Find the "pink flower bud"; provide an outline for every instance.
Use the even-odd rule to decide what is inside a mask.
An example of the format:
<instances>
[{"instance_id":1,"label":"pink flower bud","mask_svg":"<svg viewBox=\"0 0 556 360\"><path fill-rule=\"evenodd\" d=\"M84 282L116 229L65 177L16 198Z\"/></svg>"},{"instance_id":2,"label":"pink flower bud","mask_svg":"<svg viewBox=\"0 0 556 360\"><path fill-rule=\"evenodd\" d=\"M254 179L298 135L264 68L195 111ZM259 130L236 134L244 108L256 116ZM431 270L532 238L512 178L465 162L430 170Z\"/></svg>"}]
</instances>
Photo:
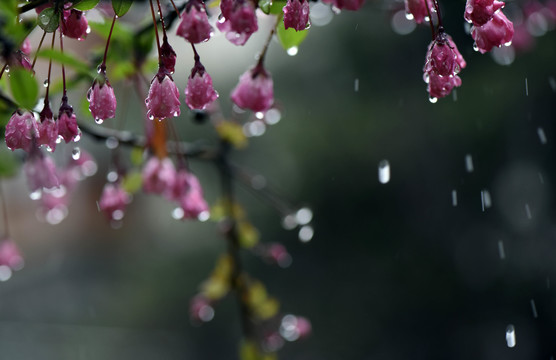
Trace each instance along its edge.
<instances>
[{"instance_id":1,"label":"pink flower bud","mask_svg":"<svg viewBox=\"0 0 556 360\"><path fill-rule=\"evenodd\" d=\"M204 198L202 188L198 179L196 176L190 173L187 173L185 178L188 189L178 200L182 209L184 213L183 219L198 219L204 215L208 215L209 211L209 207ZM207 216L205 220L208 218Z\"/></svg>"},{"instance_id":2,"label":"pink flower bud","mask_svg":"<svg viewBox=\"0 0 556 360\"><path fill-rule=\"evenodd\" d=\"M254 3L250 0L225 0L221 2L221 7L223 18L217 24L218 29L226 34L226 38L235 45L244 45L253 33L258 30L257 18L256 16Z\"/></svg>"},{"instance_id":3,"label":"pink flower bud","mask_svg":"<svg viewBox=\"0 0 556 360\"><path fill-rule=\"evenodd\" d=\"M450 76L444 76L440 75L434 71L425 74L425 79L428 83L427 90L432 101L436 99L444 97L450 94L453 88L461 86L462 81L460 77L456 75Z\"/></svg>"},{"instance_id":4,"label":"pink flower bud","mask_svg":"<svg viewBox=\"0 0 556 360\"><path fill-rule=\"evenodd\" d=\"M67 17L65 13L61 25L61 30L64 35L71 38L77 39L81 41L85 39L87 35L88 31L88 24L87 20L82 11L71 9L71 11Z\"/></svg>"},{"instance_id":5,"label":"pink flower bud","mask_svg":"<svg viewBox=\"0 0 556 360\"><path fill-rule=\"evenodd\" d=\"M174 186L176 181L176 171L172 161L168 158L159 159L157 156L151 156L143 168L142 174L143 184L143 190L147 193L152 193L162 195L172 200L172 195L174 190Z\"/></svg>"},{"instance_id":6,"label":"pink flower bud","mask_svg":"<svg viewBox=\"0 0 556 360\"><path fill-rule=\"evenodd\" d=\"M240 107L245 109L249 109L255 112L263 112L267 110L272 106L274 101L273 92L273 82L271 76L261 65L258 65L241 75L239 82L233 90L231 94L231 98L234 103Z\"/></svg>"},{"instance_id":7,"label":"pink flower bud","mask_svg":"<svg viewBox=\"0 0 556 360\"><path fill-rule=\"evenodd\" d=\"M100 123L106 119L114 118L117 104L114 90L108 81L101 83L94 80L92 87L88 90L87 99L89 102L89 109L96 122Z\"/></svg>"},{"instance_id":8,"label":"pink flower bud","mask_svg":"<svg viewBox=\"0 0 556 360\"><path fill-rule=\"evenodd\" d=\"M98 203L99 209L101 211L105 214L108 220L120 220L123 218L125 209L127 205L130 201L130 195L122 188L120 184L115 184L107 183L104 187L101 197Z\"/></svg>"},{"instance_id":9,"label":"pink flower bud","mask_svg":"<svg viewBox=\"0 0 556 360\"><path fill-rule=\"evenodd\" d=\"M58 123L51 118L47 118L40 122L38 126L39 133L38 144L46 146L49 151L54 151L56 147L56 143L58 136Z\"/></svg>"},{"instance_id":10,"label":"pink flower bud","mask_svg":"<svg viewBox=\"0 0 556 360\"><path fill-rule=\"evenodd\" d=\"M180 115L180 109L179 90L169 75L164 75L159 72L152 80L147 99L145 101L147 108L147 115L149 119L165 119L173 116L176 117Z\"/></svg>"},{"instance_id":11,"label":"pink flower bud","mask_svg":"<svg viewBox=\"0 0 556 360\"><path fill-rule=\"evenodd\" d=\"M448 76L458 74L466 65L466 63L451 37L443 32L441 32L429 46L426 57L426 60L424 70L426 72L434 71L441 76Z\"/></svg>"},{"instance_id":12,"label":"pink flower bud","mask_svg":"<svg viewBox=\"0 0 556 360\"><path fill-rule=\"evenodd\" d=\"M512 40L514 32L513 24L501 11L497 11L493 16L491 20L479 27L473 26L471 30L471 34L474 40L475 40L476 48L483 54L489 51L494 47L499 47L503 45L510 44Z\"/></svg>"},{"instance_id":13,"label":"pink flower bud","mask_svg":"<svg viewBox=\"0 0 556 360\"><path fill-rule=\"evenodd\" d=\"M18 270L22 268L24 262L20 252L16 244L9 238L5 238L0 244L0 265L8 266L13 270Z\"/></svg>"},{"instance_id":14,"label":"pink flower bud","mask_svg":"<svg viewBox=\"0 0 556 360\"><path fill-rule=\"evenodd\" d=\"M58 135L63 138L66 143L73 141L77 138L79 134L79 130L75 114L71 111L64 110L60 112L58 120Z\"/></svg>"},{"instance_id":15,"label":"pink flower bud","mask_svg":"<svg viewBox=\"0 0 556 360\"><path fill-rule=\"evenodd\" d=\"M212 28L209 23L204 3L198 0L193 0L188 2L184 11L181 16L181 21L177 29L177 35L184 37L188 41L193 44L201 43L210 39L212 32Z\"/></svg>"},{"instance_id":16,"label":"pink flower bud","mask_svg":"<svg viewBox=\"0 0 556 360\"><path fill-rule=\"evenodd\" d=\"M16 149L22 149L29 152L36 146L35 139L39 137L38 127L37 122L33 114L27 111L21 113L18 111L14 112L7 124L5 130L5 138L6 144L12 151Z\"/></svg>"},{"instance_id":17,"label":"pink flower bud","mask_svg":"<svg viewBox=\"0 0 556 360\"><path fill-rule=\"evenodd\" d=\"M20 49L25 55L29 56L31 52L31 44L29 39L27 36L23 42Z\"/></svg>"},{"instance_id":18,"label":"pink flower bud","mask_svg":"<svg viewBox=\"0 0 556 360\"><path fill-rule=\"evenodd\" d=\"M168 42L168 38L164 37L163 42L160 48L159 59L160 59L159 68L159 72L166 74L173 74L175 70L176 56L175 52Z\"/></svg>"},{"instance_id":19,"label":"pink flower bud","mask_svg":"<svg viewBox=\"0 0 556 360\"><path fill-rule=\"evenodd\" d=\"M283 8L283 17L285 29L293 28L297 31L306 30L309 20L309 4L307 0L288 0L286 4Z\"/></svg>"},{"instance_id":20,"label":"pink flower bud","mask_svg":"<svg viewBox=\"0 0 556 360\"><path fill-rule=\"evenodd\" d=\"M59 186L59 181L55 164L51 157L45 156L39 149L35 152L33 152L23 166L25 175L26 175L29 188L31 192L43 189L44 188L51 189Z\"/></svg>"},{"instance_id":21,"label":"pink flower bud","mask_svg":"<svg viewBox=\"0 0 556 360\"><path fill-rule=\"evenodd\" d=\"M432 0L405 0L405 10L408 15L412 16L416 23L420 24L428 17L427 4L431 14L435 12L434 1Z\"/></svg>"},{"instance_id":22,"label":"pink flower bud","mask_svg":"<svg viewBox=\"0 0 556 360\"><path fill-rule=\"evenodd\" d=\"M502 8L506 4L500 1L494 0L467 0L464 17L468 22L476 26L481 26L491 20L495 12Z\"/></svg>"},{"instance_id":23,"label":"pink flower bud","mask_svg":"<svg viewBox=\"0 0 556 360\"><path fill-rule=\"evenodd\" d=\"M198 60L196 62L188 79L187 86L185 90L186 102L190 109L203 110L218 98L218 94L214 89L212 79L203 66Z\"/></svg>"}]
</instances>

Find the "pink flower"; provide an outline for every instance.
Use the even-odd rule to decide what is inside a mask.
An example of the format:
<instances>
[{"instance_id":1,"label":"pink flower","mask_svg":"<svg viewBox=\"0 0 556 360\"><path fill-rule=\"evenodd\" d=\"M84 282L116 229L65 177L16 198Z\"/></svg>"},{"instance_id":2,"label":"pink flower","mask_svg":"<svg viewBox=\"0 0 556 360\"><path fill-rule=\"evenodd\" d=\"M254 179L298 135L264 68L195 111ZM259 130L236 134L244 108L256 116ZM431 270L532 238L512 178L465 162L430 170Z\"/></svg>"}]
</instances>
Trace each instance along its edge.
<instances>
[{"instance_id":1,"label":"pink flower","mask_svg":"<svg viewBox=\"0 0 556 360\"><path fill-rule=\"evenodd\" d=\"M20 252L16 244L9 238L4 238L0 243L0 265L7 266L13 270L18 270L22 268L24 262Z\"/></svg>"},{"instance_id":2,"label":"pink flower","mask_svg":"<svg viewBox=\"0 0 556 360\"><path fill-rule=\"evenodd\" d=\"M47 146L50 151L54 151L56 147L56 143L58 136L58 123L51 118L47 118L40 122L38 126L39 133L38 144Z\"/></svg>"},{"instance_id":3,"label":"pink flower","mask_svg":"<svg viewBox=\"0 0 556 360\"><path fill-rule=\"evenodd\" d=\"M152 155L143 168L142 174L143 184L143 190L147 193L152 193L162 195L170 199L173 199L173 193L176 180L176 171L172 161L168 158L159 159L158 157Z\"/></svg>"},{"instance_id":4,"label":"pink flower","mask_svg":"<svg viewBox=\"0 0 556 360\"><path fill-rule=\"evenodd\" d=\"M297 31L306 30L309 20L309 4L307 0L288 0L286 4L283 8L285 29L293 28Z\"/></svg>"},{"instance_id":5,"label":"pink flower","mask_svg":"<svg viewBox=\"0 0 556 360\"><path fill-rule=\"evenodd\" d=\"M190 314L191 321L195 323L207 322L213 319L214 315L214 310L210 302L207 298L202 295L196 295L190 302L189 310Z\"/></svg>"},{"instance_id":6,"label":"pink flower","mask_svg":"<svg viewBox=\"0 0 556 360\"><path fill-rule=\"evenodd\" d=\"M29 56L31 52L32 48L31 49L31 44L29 39L27 36L23 42L20 49L25 55Z\"/></svg>"},{"instance_id":7,"label":"pink flower","mask_svg":"<svg viewBox=\"0 0 556 360\"><path fill-rule=\"evenodd\" d=\"M186 102L190 109L203 110L219 97L218 93L214 89L211 77L197 58L196 59L195 64L188 79L187 86L185 90Z\"/></svg>"},{"instance_id":8,"label":"pink flower","mask_svg":"<svg viewBox=\"0 0 556 360\"><path fill-rule=\"evenodd\" d=\"M476 26L481 26L491 20L495 12L502 8L506 4L500 1L494 0L467 0L464 17L468 22Z\"/></svg>"},{"instance_id":9,"label":"pink flower","mask_svg":"<svg viewBox=\"0 0 556 360\"><path fill-rule=\"evenodd\" d=\"M204 3L199 0L192 0L187 3L185 10L181 16L181 21L177 29L177 35L184 37L188 41L193 44L201 43L210 39L212 31L212 28L209 23Z\"/></svg>"},{"instance_id":10,"label":"pink flower","mask_svg":"<svg viewBox=\"0 0 556 360\"><path fill-rule=\"evenodd\" d=\"M108 220L120 220L123 218L125 209L127 205L130 201L130 195L123 189L119 183L115 184L107 183L104 187L101 197L98 203L99 209L101 211L105 214Z\"/></svg>"},{"instance_id":11,"label":"pink flower","mask_svg":"<svg viewBox=\"0 0 556 360\"><path fill-rule=\"evenodd\" d=\"M419 24L423 22L429 16L429 12L430 11L431 14L435 12L434 1L432 0L405 0L405 5L406 13L414 17L415 22ZM429 8L428 12L427 9L427 4Z\"/></svg>"},{"instance_id":12,"label":"pink flower","mask_svg":"<svg viewBox=\"0 0 556 360\"><path fill-rule=\"evenodd\" d=\"M216 24L219 30L226 33L226 38L235 45L244 45L252 34L258 30L257 18L255 12L255 4L250 0L223 0L221 3L221 7L223 18Z\"/></svg>"},{"instance_id":13,"label":"pink flower","mask_svg":"<svg viewBox=\"0 0 556 360\"><path fill-rule=\"evenodd\" d=\"M312 331L312 327L310 322L307 318L300 316L295 316L290 314L283 317L281 323L280 329L280 333L284 339L290 341L294 341L308 337Z\"/></svg>"},{"instance_id":14,"label":"pink flower","mask_svg":"<svg viewBox=\"0 0 556 360\"><path fill-rule=\"evenodd\" d=\"M65 107L63 104L60 109L58 120L58 135L63 138L66 143L73 141L78 137L79 133L79 129L77 124L76 117L71 108Z\"/></svg>"},{"instance_id":15,"label":"pink flower","mask_svg":"<svg viewBox=\"0 0 556 360\"><path fill-rule=\"evenodd\" d=\"M240 107L246 109L250 109L255 112L263 112L267 110L272 106L274 101L273 92L273 82L270 74L265 70L261 64L258 65L242 74L238 83L231 93L231 98L234 103Z\"/></svg>"},{"instance_id":16,"label":"pink flower","mask_svg":"<svg viewBox=\"0 0 556 360\"><path fill-rule=\"evenodd\" d=\"M197 177L191 173L184 170L182 170L180 176L181 180L180 182L182 187L180 196L176 199L179 203L184 213L183 219L197 219L204 214L208 214L209 208L203 196L202 188ZM176 194L175 190L174 194Z\"/></svg>"},{"instance_id":17,"label":"pink flower","mask_svg":"<svg viewBox=\"0 0 556 360\"><path fill-rule=\"evenodd\" d=\"M51 157L46 156L39 150L35 150L25 163L23 167L26 175L29 188L31 192L43 189L44 188L49 189L54 188L60 185L55 164Z\"/></svg>"},{"instance_id":18,"label":"pink flower","mask_svg":"<svg viewBox=\"0 0 556 360\"><path fill-rule=\"evenodd\" d=\"M169 74L173 74L175 70L176 57L176 53L170 45L166 36L163 38L163 42L160 48L159 59L160 59L159 68L159 73Z\"/></svg>"},{"instance_id":19,"label":"pink flower","mask_svg":"<svg viewBox=\"0 0 556 360\"><path fill-rule=\"evenodd\" d=\"M494 14L492 19L482 26L479 27L473 26L471 30L471 34L475 42L479 52L483 54L489 51L494 47L499 47L503 45L511 43L514 32L513 23L500 11L498 11Z\"/></svg>"},{"instance_id":20,"label":"pink flower","mask_svg":"<svg viewBox=\"0 0 556 360\"><path fill-rule=\"evenodd\" d=\"M152 80L148 96L145 101L147 108L147 115L149 119L164 119L172 116L176 117L180 115L180 109L179 90L170 76L159 72Z\"/></svg>"},{"instance_id":21,"label":"pink flower","mask_svg":"<svg viewBox=\"0 0 556 360\"><path fill-rule=\"evenodd\" d=\"M101 122L106 119L114 118L117 104L114 90L108 81L102 82L97 82L96 79L87 94L87 99L89 102L89 109L92 115L97 122Z\"/></svg>"},{"instance_id":22,"label":"pink flower","mask_svg":"<svg viewBox=\"0 0 556 360\"><path fill-rule=\"evenodd\" d=\"M7 124L5 130L5 138L6 144L12 151L16 149L22 149L29 152L36 146L35 140L39 135L37 122L34 116L31 112L26 111L22 113L18 111L14 112Z\"/></svg>"},{"instance_id":23,"label":"pink flower","mask_svg":"<svg viewBox=\"0 0 556 360\"><path fill-rule=\"evenodd\" d=\"M426 74L426 79L428 83L427 90L431 99L436 99L444 97L450 94L453 88L461 86L462 81L458 75L448 76L444 76L440 75L434 71L432 71Z\"/></svg>"},{"instance_id":24,"label":"pink flower","mask_svg":"<svg viewBox=\"0 0 556 360\"><path fill-rule=\"evenodd\" d=\"M83 12L78 10L72 9L68 16L64 15L61 24L61 30L64 35L71 38L77 39L81 41L85 39L87 35L88 29L88 24L87 20L83 14Z\"/></svg>"}]
</instances>

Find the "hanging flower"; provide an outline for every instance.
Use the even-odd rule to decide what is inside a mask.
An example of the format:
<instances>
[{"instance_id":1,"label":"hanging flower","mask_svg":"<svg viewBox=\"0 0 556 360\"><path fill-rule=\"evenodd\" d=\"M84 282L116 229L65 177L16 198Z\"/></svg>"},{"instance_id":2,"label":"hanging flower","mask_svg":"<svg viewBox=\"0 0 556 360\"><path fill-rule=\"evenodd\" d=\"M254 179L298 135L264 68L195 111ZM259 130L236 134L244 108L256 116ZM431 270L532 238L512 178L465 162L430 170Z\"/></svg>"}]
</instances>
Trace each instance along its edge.
<instances>
[{"instance_id":1,"label":"hanging flower","mask_svg":"<svg viewBox=\"0 0 556 360\"><path fill-rule=\"evenodd\" d=\"M44 155L39 149L35 149L27 160L23 166L25 175L26 175L29 188L31 192L44 189L50 189L58 187L60 183L57 174L57 170L54 162L51 157Z\"/></svg>"},{"instance_id":2,"label":"hanging flower","mask_svg":"<svg viewBox=\"0 0 556 360\"><path fill-rule=\"evenodd\" d=\"M175 70L176 57L176 53L170 45L166 36L164 36L162 46L161 44L159 55L160 62L159 65L159 72L167 74L173 74Z\"/></svg>"},{"instance_id":3,"label":"hanging flower","mask_svg":"<svg viewBox=\"0 0 556 360\"><path fill-rule=\"evenodd\" d=\"M27 111L21 113L19 109L13 113L5 128L5 140L6 144L12 151L16 149L22 149L28 152L35 146L35 140L39 135L37 122L33 114Z\"/></svg>"},{"instance_id":4,"label":"hanging flower","mask_svg":"<svg viewBox=\"0 0 556 360\"><path fill-rule=\"evenodd\" d=\"M184 213L183 219L199 219L204 214L208 215L209 211L209 207L204 198L202 188L197 177L191 173L185 170L180 170L178 173L178 179L174 188L174 192L175 200L177 200L181 207Z\"/></svg>"},{"instance_id":5,"label":"hanging flower","mask_svg":"<svg viewBox=\"0 0 556 360\"><path fill-rule=\"evenodd\" d=\"M160 120L171 117L176 117L180 115L180 108L179 91L173 80L169 75L159 71L152 80L147 99L145 101L147 108L147 117L152 120L156 118Z\"/></svg>"},{"instance_id":6,"label":"hanging flower","mask_svg":"<svg viewBox=\"0 0 556 360\"><path fill-rule=\"evenodd\" d=\"M187 86L185 90L186 102L190 109L203 110L218 98L218 94L214 89L212 79L197 57L195 60L195 64L188 79Z\"/></svg>"},{"instance_id":7,"label":"hanging flower","mask_svg":"<svg viewBox=\"0 0 556 360\"><path fill-rule=\"evenodd\" d=\"M283 8L283 17L285 29L293 28L297 31L305 30L309 22L309 4L307 0L288 0L286 4Z\"/></svg>"},{"instance_id":8,"label":"hanging flower","mask_svg":"<svg viewBox=\"0 0 556 360\"><path fill-rule=\"evenodd\" d=\"M129 203L131 199L130 195L124 190L120 183L107 183L104 187L101 197L98 203L99 209L101 211L104 213L108 220L120 220L123 218L125 209Z\"/></svg>"},{"instance_id":9,"label":"hanging flower","mask_svg":"<svg viewBox=\"0 0 556 360\"><path fill-rule=\"evenodd\" d=\"M88 29L88 22L82 11L72 9L68 16L65 13L61 22L61 30L64 35L71 38L77 39L81 41L85 39L87 35Z\"/></svg>"},{"instance_id":10,"label":"hanging flower","mask_svg":"<svg viewBox=\"0 0 556 360\"><path fill-rule=\"evenodd\" d=\"M257 31L258 29L257 19L255 11L255 4L250 0L223 0L221 3L222 19L217 24L218 29L226 34L226 38L235 45L244 45L253 33Z\"/></svg>"},{"instance_id":11,"label":"hanging flower","mask_svg":"<svg viewBox=\"0 0 556 360\"><path fill-rule=\"evenodd\" d=\"M144 166L142 171L143 189L146 193L152 193L162 195L170 199L174 198L172 197L176 180L176 171L172 161L168 158L159 159L157 156L151 156Z\"/></svg>"},{"instance_id":12,"label":"hanging flower","mask_svg":"<svg viewBox=\"0 0 556 360\"><path fill-rule=\"evenodd\" d=\"M87 99L89 102L89 109L95 121L100 122L107 119L114 118L117 104L114 90L105 76L104 81L99 81L95 80L92 85L87 94Z\"/></svg>"},{"instance_id":13,"label":"hanging flower","mask_svg":"<svg viewBox=\"0 0 556 360\"><path fill-rule=\"evenodd\" d=\"M0 243L0 266L8 266L12 270L18 270L23 267L24 261L19 249L15 243L9 238L4 238Z\"/></svg>"},{"instance_id":14,"label":"hanging flower","mask_svg":"<svg viewBox=\"0 0 556 360\"><path fill-rule=\"evenodd\" d=\"M500 11L495 12L491 20L490 20L481 26L472 26L471 33L472 37L475 41L476 47L480 53L484 54L489 51L494 47L501 47L499 46L510 44L513 37L514 31L513 23Z\"/></svg>"},{"instance_id":15,"label":"hanging flower","mask_svg":"<svg viewBox=\"0 0 556 360\"><path fill-rule=\"evenodd\" d=\"M405 9L407 14L413 17L414 21L419 24L423 22L429 15L429 11L431 14L436 11L433 0L405 0ZM428 4L428 10L426 9Z\"/></svg>"},{"instance_id":16,"label":"hanging flower","mask_svg":"<svg viewBox=\"0 0 556 360\"><path fill-rule=\"evenodd\" d=\"M481 26L485 24L492 19L495 12L504 7L505 3L500 1L494 0L467 0L464 17L468 22L476 26Z\"/></svg>"},{"instance_id":17,"label":"hanging flower","mask_svg":"<svg viewBox=\"0 0 556 360\"><path fill-rule=\"evenodd\" d=\"M267 110L272 106L274 101L273 90L273 82L270 74L263 67L261 63L241 75L239 82L233 90L231 94L231 98L234 103L240 107L245 109L249 109L255 112L263 112Z\"/></svg>"},{"instance_id":18,"label":"hanging flower","mask_svg":"<svg viewBox=\"0 0 556 360\"><path fill-rule=\"evenodd\" d=\"M58 121L58 135L67 143L74 141L77 137L78 139L79 131L75 114L73 112L73 108L69 105L67 101L67 97L64 96L59 110Z\"/></svg>"},{"instance_id":19,"label":"hanging flower","mask_svg":"<svg viewBox=\"0 0 556 360\"><path fill-rule=\"evenodd\" d=\"M210 39L212 32L212 28L209 23L204 3L199 0L190 0L187 4L184 11L181 16L181 21L177 29L177 35L183 37L188 41L193 44L204 42Z\"/></svg>"}]
</instances>

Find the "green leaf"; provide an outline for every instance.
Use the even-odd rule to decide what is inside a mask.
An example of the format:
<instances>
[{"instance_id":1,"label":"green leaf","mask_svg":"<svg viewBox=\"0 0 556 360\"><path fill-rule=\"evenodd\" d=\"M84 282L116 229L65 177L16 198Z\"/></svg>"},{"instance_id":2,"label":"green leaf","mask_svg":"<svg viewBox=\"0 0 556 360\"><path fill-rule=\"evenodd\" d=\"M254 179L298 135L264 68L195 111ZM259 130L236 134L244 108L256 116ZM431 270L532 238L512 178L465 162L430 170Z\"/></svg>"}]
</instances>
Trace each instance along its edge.
<instances>
[{"instance_id":1,"label":"green leaf","mask_svg":"<svg viewBox=\"0 0 556 360\"><path fill-rule=\"evenodd\" d=\"M270 10L272 2L271 0L260 0L258 4L258 6L266 15L270 14Z\"/></svg>"},{"instance_id":2,"label":"green leaf","mask_svg":"<svg viewBox=\"0 0 556 360\"><path fill-rule=\"evenodd\" d=\"M286 30L283 22L279 22L281 23L277 26L277 33L279 41L285 50L292 51L289 49L296 49L304 40L308 33L308 29L300 31L296 31L294 28L289 28Z\"/></svg>"},{"instance_id":3,"label":"green leaf","mask_svg":"<svg viewBox=\"0 0 556 360\"><path fill-rule=\"evenodd\" d=\"M12 152L2 147L2 150L0 150L0 177L11 177L16 175L19 165L19 163L16 158Z\"/></svg>"},{"instance_id":4,"label":"green leaf","mask_svg":"<svg viewBox=\"0 0 556 360\"><path fill-rule=\"evenodd\" d=\"M75 9L83 11L89 10L94 8L98 4L100 0L82 0L72 6Z\"/></svg>"},{"instance_id":5,"label":"green leaf","mask_svg":"<svg viewBox=\"0 0 556 360\"><path fill-rule=\"evenodd\" d=\"M31 72L22 68L15 68L10 71L10 87L15 101L23 108L32 109L36 105L39 92L39 87L35 78Z\"/></svg>"},{"instance_id":6,"label":"green leaf","mask_svg":"<svg viewBox=\"0 0 556 360\"><path fill-rule=\"evenodd\" d=\"M53 32L57 29L59 25L60 16L53 7L44 9L39 15L38 18L38 24L44 31L49 32Z\"/></svg>"},{"instance_id":7,"label":"green leaf","mask_svg":"<svg viewBox=\"0 0 556 360\"><path fill-rule=\"evenodd\" d=\"M90 78L95 76L87 64L71 55L60 51L55 49L45 49L38 52L37 56L42 58L51 59L56 62L72 68L77 72L84 75L88 75Z\"/></svg>"},{"instance_id":8,"label":"green leaf","mask_svg":"<svg viewBox=\"0 0 556 360\"><path fill-rule=\"evenodd\" d=\"M283 0L276 0L274 1L270 1L269 13L272 14L277 15L281 15L283 12L283 7L286 5L287 1Z\"/></svg>"},{"instance_id":9,"label":"green leaf","mask_svg":"<svg viewBox=\"0 0 556 360\"><path fill-rule=\"evenodd\" d=\"M131 6L133 2L132 0L112 0L112 4L115 14L119 17L125 15Z\"/></svg>"},{"instance_id":10,"label":"green leaf","mask_svg":"<svg viewBox=\"0 0 556 360\"><path fill-rule=\"evenodd\" d=\"M140 172L139 171L135 171L127 174L124 178L122 184L123 189L127 192L131 194L138 192L141 189L142 185L142 176Z\"/></svg>"},{"instance_id":11,"label":"green leaf","mask_svg":"<svg viewBox=\"0 0 556 360\"><path fill-rule=\"evenodd\" d=\"M134 147L131 151L130 155L131 163L135 166L141 166L143 163L143 155L144 151L143 149L138 147Z\"/></svg>"}]
</instances>

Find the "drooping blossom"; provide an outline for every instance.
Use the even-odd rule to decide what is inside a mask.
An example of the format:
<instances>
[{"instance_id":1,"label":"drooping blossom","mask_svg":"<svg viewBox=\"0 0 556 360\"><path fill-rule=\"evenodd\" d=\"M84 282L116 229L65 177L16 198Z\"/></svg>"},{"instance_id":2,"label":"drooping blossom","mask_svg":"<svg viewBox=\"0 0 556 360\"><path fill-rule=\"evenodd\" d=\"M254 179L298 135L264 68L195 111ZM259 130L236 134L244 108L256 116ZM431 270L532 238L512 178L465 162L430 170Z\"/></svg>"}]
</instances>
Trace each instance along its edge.
<instances>
[{"instance_id":1,"label":"drooping blossom","mask_svg":"<svg viewBox=\"0 0 556 360\"><path fill-rule=\"evenodd\" d=\"M232 43L236 45L244 45L253 33L257 31L258 29L257 19L255 11L255 3L251 0L222 0L221 5L222 17L217 24L219 30L225 33L226 38Z\"/></svg>"},{"instance_id":2,"label":"drooping blossom","mask_svg":"<svg viewBox=\"0 0 556 360\"><path fill-rule=\"evenodd\" d=\"M182 187L180 196L174 199L177 200L184 213L183 219L199 219L204 214L208 215L209 209L208 205L203 196L202 188L198 179L195 175L185 170L180 170L178 178L179 179L175 184ZM176 194L176 189L173 193Z\"/></svg>"},{"instance_id":3,"label":"drooping blossom","mask_svg":"<svg viewBox=\"0 0 556 360\"><path fill-rule=\"evenodd\" d=\"M505 3L501 1L493 0L467 0L465 9L464 18L470 23L476 26L481 26L491 20L495 12L504 7Z\"/></svg>"},{"instance_id":4,"label":"drooping blossom","mask_svg":"<svg viewBox=\"0 0 556 360\"><path fill-rule=\"evenodd\" d=\"M446 96L452 91L453 87L457 87L461 85L461 80L458 75L461 70L466 67L466 63L450 36L440 29L438 34L428 47L424 69L424 79L427 84L427 90L432 101Z\"/></svg>"},{"instance_id":5,"label":"drooping blossom","mask_svg":"<svg viewBox=\"0 0 556 360\"><path fill-rule=\"evenodd\" d=\"M176 180L176 171L172 161L168 158L159 159L157 156L151 156L144 166L142 171L143 189L146 193L152 193L162 195L170 199L174 198L172 197Z\"/></svg>"},{"instance_id":6,"label":"drooping blossom","mask_svg":"<svg viewBox=\"0 0 556 360\"><path fill-rule=\"evenodd\" d=\"M87 35L88 29L88 22L82 11L71 9L69 15L64 14L61 23L61 30L64 35L71 38L77 39L81 41L85 39Z\"/></svg>"},{"instance_id":7,"label":"drooping blossom","mask_svg":"<svg viewBox=\"0 0 556 360\"><path fill-rule=\"evenodd\" d=\"M31 43L29 39L29 37L27 37L23 42L20 48L20 49L25 55L29 56L31 52Z\"/></svg>"},{"instance_id":8,"label":"drooping blossom","mask_svg":"<svg viewBox=\"0 0 556 360\"><path fill-rule=\"evenodd\" d=\"M131 199L130 195L124 190L120 183L107 183L104 187L101 197L98 203L99 209L101 211L104 213L108 220L120 220L123 218L125 209L129 203Z\"/></svg>"},{"instance_id":9,"label":"drooping blossom","mask_svg":"<svg viewBox=\"0 0 556 360\"><path fill-rule=\"evenodd\" d=\"M24 261L19 249L15 243L9 238L4 238L0 243L0 266L8 266L12 270L18 270L22 268Z\"/></svg>"},{"instance_id":10,"label":"drooping blossom","mask_svg":"<svg viewBox=\"0 0 556 360\"><path fill-rule=\"evenodd\" d=\"M32 148L36 146L36 140L39 136L37 121L32 113L27 111L21 112L18 110L13 113L5 128L5 139L7 147L11 149L12 151L16 149L22 149L28 152L30 152Z\"/></svg>"},{"instance_id":11,"label":"drooping blossom","mask_svg":"<svg viewBox=\"0 0 556 360\"><path fill-rule=\"evenodd\" d=\"M233 90L231 94L232 101L238 106L245 109L249 109L255 112L263 112L267 110L272 106L274 101L273 88L273 82L271 76L260 63L240 76L239 82Z\"/></svg>"},{"instance_id":12,"label":"drooping blossom","mask_svg":"<svg viewBox=\"0 0 556 360\"><path fill-rule=\"evenodd\" d=\"M59 186L60 184L55 163L50 156L46 156L38 149L34 149L30 156L24 164L24 172L27 178L28 186L31 192L44 189L51 189Z\"/></svg>"},{"instance_id":13,"label":"drooping blossom","mask_svg":"<svg viewBox=\"0 0 556 360\"><path fill-rule=\"evenodd\" d=\"M66 95L64 96L59 110L58 121L58 135L67 143L74 141L79 135L79 129L77 123L76 116L73 112L73 108L68 104Z\"/></svg>"},{"instance_id":14,"label":"drooping blossom","mask_svg":"<svg viewBox=\"0 0 556 360\"><path fill-rule=\"evenodd\" d=\"M199 60L197 55L195 59L195 64L188 79L186 90L185 88L186 103L190 109L203 110L218 98L218 94L214 89L212 79Z\"/></svg>"},{"instance_id":15,"label":"drooping blossom","mask_svg":"<svg viewBox=\"0 0 556 360\"><path fill-rule=\"evenodd\" d=\"M89 109L94 119L98 122L115 117L117 103L114 90L105 76L103 81L99 81L95 80L92 85L87 94L87 99L89 102Z\"/></svg>"},{"instance_id":16,"label":"drooping blossom","mask_svg":"<svg viewBox=\"0 0 556 360\"><path fill-rule=\"evenodd\" d=\"M472 37L475 41L476 49L483 54L491 50L492 48L497 47L511 43L514 32L513 24L500 10L495 13L490 21L481 26L472 26L471 33Z\"/></svg>"},{"instance_id":17,"label":"drooping blossom","mask_svg":"<svg viewBox=\"0 0 556 360\"><path fill-rule=\"evenodd\" d=\"M293 28L297 31L306 30L309 20L309 4L307 0L288 0L286 4L283 8L283 17L285 29Z\"/></svg>"},{"instance_id":18,"label":"drooping blossom","mask_svg":"<svg viewBox=\"0 0 556 360\"><path fill-rule=\"evenodd\" d=\"M149 119L158 119L160 120L171 117L176 117L180 115L180 108L179 91L170 75L159 71L152 80L148 95L145 101L147 109L147 115Z\"/></svg>"},{"instance_id":19,"label":"drooping blossom","mask_svg":"<svg viewBox=\"0 0 556 360\"><path fill-rule=\"evenodd\" d=\"M169 43L167 36L164 36L162 44L160 48L159 55L159 72L162 72L166 74L173 74L175 70L176 56L175 52Z\"/></svg>"},{"instance_id":20,"label":"drooping blossom","mask_svg":"<svg viewBox=\"0 0 556 360\"><path fill-rule=\"evenodd\" d=\"M193 44L204 42L210 39L212 32L212 28L209 23L204 2L197 0L190 0L187 4L184 11L181 15L181 20L177 30L177 35L183 37L188 41Z\"/></svg>"},{"instance_id":21,"label":"drooping blossom","mask_svg":"<svg viewBox=\"0 0 556 360\"><path fill-rule=\"evenodd\" d=\"M429 13L431 14L436 11L434 4L434 0L405 0L405 10L408 15L413 17L414 21L419 24L423 22L425 19L429 17ZM426 9L428 5L428 10Z\"/></svg>"},{"instance_id":22,"label":"drooping blossom","mask_svg":"<svg viewBox=\"0 0 556 360\"><path fill-rule=\"evenodd\" d=\"M54 151L56 147L56 143L58 136L58 123L54 120L52 111L50 107L50 103L45 97L43 108L39 115L39 119L38 128L39 135L37 139L37 145L43 145L47 147L47 150Z\"/></svg>"}]
</instances>

